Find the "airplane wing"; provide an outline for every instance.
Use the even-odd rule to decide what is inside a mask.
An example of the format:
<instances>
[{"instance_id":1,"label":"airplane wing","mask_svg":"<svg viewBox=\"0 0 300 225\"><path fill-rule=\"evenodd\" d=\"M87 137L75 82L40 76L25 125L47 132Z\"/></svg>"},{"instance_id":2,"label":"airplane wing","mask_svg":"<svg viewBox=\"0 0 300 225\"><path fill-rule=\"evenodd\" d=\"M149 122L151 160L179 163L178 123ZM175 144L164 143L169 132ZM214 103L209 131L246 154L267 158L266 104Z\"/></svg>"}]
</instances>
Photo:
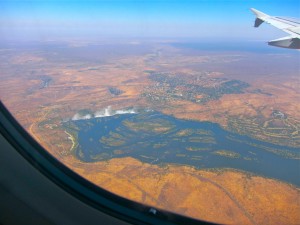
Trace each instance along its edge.
<instances>
[{"instance_id":1,"label":"airplane wing","mask_svg":"<svg viewBox=\"0 0 300 225\"><path fill-rule=\"evenodd\" d=\"M286 48L296 49L300 49L300 22L294 19L272 16L268 15L253 8L249 9L256 15L256 19L255 22L254 27L258 27L264 22L265 22L272 25L277 28L282 30L287 33L290 34L289 36L270 41L268 43L269 45Z\"/></svg>"}]
</instances>

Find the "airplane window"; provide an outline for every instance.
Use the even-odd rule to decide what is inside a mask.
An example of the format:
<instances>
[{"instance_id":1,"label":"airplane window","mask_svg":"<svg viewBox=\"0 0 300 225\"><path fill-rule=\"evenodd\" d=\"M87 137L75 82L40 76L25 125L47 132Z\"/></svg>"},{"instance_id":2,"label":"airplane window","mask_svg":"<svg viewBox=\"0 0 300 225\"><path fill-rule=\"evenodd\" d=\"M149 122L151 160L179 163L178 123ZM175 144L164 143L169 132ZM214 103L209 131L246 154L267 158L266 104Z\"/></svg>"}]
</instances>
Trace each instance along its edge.
<instances>
[{"instance_id":1,"label":"airplane window","mask_svg":"<svg viewBox=\"0 0 300 225\"><path fill-rule=\"evenodd\" d=\"M150 206L153 214L161 209L196 219L223 224L300 224L300 76L300 48L299 19L299 0L276 1L227 1L223 0L180 1L176 0L138 1L127 0L100 1L14 0L0 2L0 99L27 132L55 158L87 180L119 196Z\"/></svg>"}]
</instances>

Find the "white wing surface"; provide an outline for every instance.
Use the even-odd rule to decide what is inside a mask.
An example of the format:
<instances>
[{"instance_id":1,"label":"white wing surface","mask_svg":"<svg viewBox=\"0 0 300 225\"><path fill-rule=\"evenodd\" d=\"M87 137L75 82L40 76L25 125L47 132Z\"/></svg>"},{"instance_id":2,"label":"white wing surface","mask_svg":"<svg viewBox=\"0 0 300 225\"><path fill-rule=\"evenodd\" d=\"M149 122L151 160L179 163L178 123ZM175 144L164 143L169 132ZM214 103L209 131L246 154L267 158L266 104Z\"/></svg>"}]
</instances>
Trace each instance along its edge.
<instances>
[{"instance_id":1,"label":"white wing surface","mask_svg":"<svg viewBox=\"0 0 300 225\"><path fill-rule=\"evenodd\" d=\"M274 40L268 42L269 45L286 48L299 49L300 49L300 22L295 19L281 17L273 16L268 15L253 8L251 8L251 10L256 16L255 24L254 25L255 27L259 27L263 22L265 22L272 25L277 28L282 30L287 33L290 34L289 36Z\"/></svg>"}]
</instances>

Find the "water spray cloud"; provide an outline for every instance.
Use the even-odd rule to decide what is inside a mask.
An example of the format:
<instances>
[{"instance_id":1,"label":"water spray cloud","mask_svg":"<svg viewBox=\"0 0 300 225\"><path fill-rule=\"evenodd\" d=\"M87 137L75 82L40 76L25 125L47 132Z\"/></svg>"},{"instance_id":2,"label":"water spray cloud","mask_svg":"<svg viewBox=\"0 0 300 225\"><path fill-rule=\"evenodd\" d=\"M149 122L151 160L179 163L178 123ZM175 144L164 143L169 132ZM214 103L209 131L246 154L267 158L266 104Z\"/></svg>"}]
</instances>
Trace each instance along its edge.
<instances>
[{"instance_id":1,"label":"water spray cloud","mask_svg":"<svg viewBox=\"0 0 300 225\"><path fill-rule=\"evenodd\" d=\"M114 110L110 107L112 106L109 106L92 114L81 115L78 113L75 114L72 118L72 120L85 120L93 118L97 118L106 117L117 115L126 114L136 114L137 112L136 110L132 108L133 109L128 109Z\"/></svg>"},{"instance_id":2,"label":"water spray cloud","mask_svg":"<svg viewBox=\"0 0 300 225\"><path fill-rule=\"evenodd\" d=\"M76 113L72 118L72 120L82 120L91 119L92 117L92 115L91 114L81 115L78 113Z\"/></svg>"}]
</instances>

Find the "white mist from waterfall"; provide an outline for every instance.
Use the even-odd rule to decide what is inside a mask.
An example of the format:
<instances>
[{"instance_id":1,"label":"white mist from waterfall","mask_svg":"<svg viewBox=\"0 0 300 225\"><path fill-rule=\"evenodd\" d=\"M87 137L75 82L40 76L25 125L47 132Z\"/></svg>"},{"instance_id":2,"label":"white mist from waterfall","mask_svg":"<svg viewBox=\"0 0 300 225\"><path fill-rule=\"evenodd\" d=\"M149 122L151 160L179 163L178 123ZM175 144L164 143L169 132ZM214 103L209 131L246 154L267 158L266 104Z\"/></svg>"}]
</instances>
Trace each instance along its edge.
<instances>
[{"instance_id":1,"label":"white mist from waterfall","mask_svg":"<svg viewBox=\"0 0 300 225\"><path fill-rule=\"evenodd\" d=\"M76 113L72 118L72 120L85 120L93 118L92 117L92 115L90 114L83 115L83 116L78 113Z\"/></svg>"},{"instance_id":2,"label":"white mist from waterfall","mask_svg":"<svg viewBox=\"0 0 300 225\"><path fill-rule=\"evenodd\" d=\"M135 114L138 112L134 109L130 109L118 110L112 110L111 106L109 106L101 110L97 111L93 114L81 115L77 113L72 117L72 120L85 120L93 118L97 118L106 117L123 114Z\"/></svg>"}]
</instances>

